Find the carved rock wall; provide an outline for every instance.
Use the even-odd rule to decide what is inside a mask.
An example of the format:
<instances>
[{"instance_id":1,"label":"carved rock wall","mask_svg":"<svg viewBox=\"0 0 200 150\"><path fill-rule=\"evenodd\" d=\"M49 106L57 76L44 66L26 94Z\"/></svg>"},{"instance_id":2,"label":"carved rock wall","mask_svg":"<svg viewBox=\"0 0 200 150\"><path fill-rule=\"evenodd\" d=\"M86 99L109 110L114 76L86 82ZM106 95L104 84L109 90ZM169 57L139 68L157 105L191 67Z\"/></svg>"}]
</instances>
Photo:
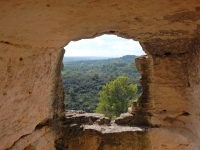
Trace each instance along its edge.
<instances>
[{"instance_id":1,"label":"carved rock wall","mask_svg":"<svg viewBox=\"0 0 200 150\"><path fill-rule=\"evenodd\" d=\"M30 1L24 0L12 0L8 1L0 0L0 7L0 107L0 140L1 142L0 149L46 149L55 149L54 142L62 138L63 134L58 134L62 128L62 121L60 117L64 111L63 98L63 92L60 73L62 66L63 47L71 41L86 38L90 38L105 34L113 34L130 39L139 40L144 49L148 55L137 59L137 66L142 76L141 82L143 86L144 91L138 103L133 104L131 113L136 116L132 117L131 125L144 125L150 127L161 127L148 131L149 149L185 149L199 149L198 144L194 139L200 139L200 134L199 127L200 123L199 118L199 100L200 96L199 91L199 63L200 5L199 0L176 0L166 1L148 0L150 1L130 0L100 1L87 0L83 1L79 0L47 0L42 1L34 0ZM120 137L125 137L120 141L126 141L129 136L127 144L131 144L130 140L135 138L136 133L126 133L117 133L116 138L117 142L110 147L109 142L104 148L116 149L129 146L117 140ZM95 129L84 133L80 138L83 143L86 142L85 147L91 143L83 139L99 136ZM102 134L100 139L111 138L113 134L108 135ZM167 138L162 139L163 136Z\"/></svg>"},{"instance_id":2,"label":"carved rock wall","mask_svg":"<svg viewBox=\"0 0 200 150\"><path fill-rule=\"evenodd\" d=\"M199 57L198 50L199 48L198 39L181 39L177 40L173 40L161 41L159 40L141 43L149 55L145 57L140 58L136 61L138 68L142 75L141 84L148 89L144 88L144 92L139 101L138 105L142 106L142 111L146 112L146 118L150 124L158 126L177 127L186 128L192 131L195 135L199 137L199 132L198 128L199 124L197 120L199 112L198 106L194 105L199 96L196 91L198 88L198 67ZM198 64L194 65L195 61Z\"/></svg>"},{"instance_id":3,"label":"carved rock wall","mask_svg":"<svg viewBox=\"0 0 200 150\"><path fill-rule=\"evenodd\" d=\"M0 149L5 149L9 148L19 140L23 139L24 137L28 137L33 131L33 134L43 134L47 131L42 131L42 133L38 133L37 126L41 124L45 124L57 116L61 115L64 110L63 104L60 104L56 101L62 101L63 93L62 85L57 84L61 82L60 73L60 69L58 63L62 61L63 50L59 51L54 49L42 49L26 46L14 45L6 43L0 43L0 75L0 94L1 92L0 99L0 116L1 120L0 127L0 140L2 144L0 145ZM22 147L17 149L22 149L24 145Z\"/></svg>"}]
</instances>

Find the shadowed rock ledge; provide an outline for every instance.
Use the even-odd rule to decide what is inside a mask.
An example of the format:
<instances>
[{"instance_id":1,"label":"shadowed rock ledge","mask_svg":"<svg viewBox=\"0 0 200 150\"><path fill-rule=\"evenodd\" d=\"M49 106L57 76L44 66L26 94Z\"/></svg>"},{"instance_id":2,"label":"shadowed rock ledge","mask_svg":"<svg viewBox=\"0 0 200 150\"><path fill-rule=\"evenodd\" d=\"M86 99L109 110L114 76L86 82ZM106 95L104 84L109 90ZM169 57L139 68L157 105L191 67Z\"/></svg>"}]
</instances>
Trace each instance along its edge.
<instances>
[{"instance_id":1,"label":"shadowed rock ledge","mask_svg":"<svg viewBox=\"0 0 200 150\"><path fill-rule=\"evenodd\" d=\"M178 129L158 128L154 128L146 126L140 127L129 124L130 125L120 125L115 122L121 123L126 121L131 117L135 117L131 114L122 114L117 120L119 121L111 121L106 117L102 114L88 113L81 111L68 111L62 119L61 119L63 123L59 134L64 137L59 139L55 142L57 150L87 150L85 149L94 150L108 150L106 149L117 150L131 149L138 150L161 149L171 149L184 150L192 148L199 148L196 144L195 138L190 131L186 131L186 129ZM190 136L189 140L183 133L186 133Z\"/></svg>"}]
</instances>

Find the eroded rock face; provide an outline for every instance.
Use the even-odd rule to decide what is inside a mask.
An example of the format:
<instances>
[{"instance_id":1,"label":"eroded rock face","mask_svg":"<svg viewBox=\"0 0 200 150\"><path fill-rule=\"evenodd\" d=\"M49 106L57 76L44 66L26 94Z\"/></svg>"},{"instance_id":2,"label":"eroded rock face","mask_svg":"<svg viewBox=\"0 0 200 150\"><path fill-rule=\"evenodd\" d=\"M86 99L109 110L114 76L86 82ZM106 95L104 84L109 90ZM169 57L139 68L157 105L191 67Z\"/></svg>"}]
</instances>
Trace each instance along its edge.
<instances>
[{"instance_id":1,"label":"eroded rock face","mask_svg":"<svg viewBox=\"0 0 200 150\"><path fill-rule=\"evenodd\" d=\"M2 144L0 145L0 149L6 149L10 148L19 140L25 137L31 137L31 133L43 134L46 132L38 133L39 132L36 127L40 124L44 124L49 121L56 117L61 115L64 110L63 103L63 90L60 77L59 78L58 73L60 76L60 68L58 68L58 61L62 62L63 51L57 51L54 49L39 49L30 47L16 46L0 43L0 66L1 70L0 85L0 100L0 117L1 121L0 126L0 140ZM22 147L17 149L22 149L24 145ZM52 137L49 138L53 139Z\"/></svg>"},{"instance_id":2,"label":"eroded rock face","mask_svg":"<svg viewBox=\"0 0 200 150\"><path fill-rule=\"evenodd\" d=\"M136 107L137 110L132 111L132 113L140 114L140 110L141 111L146 113L145 117L147 121L153 125L186 128L190 130L199 137L199 131L197 123L195 118L198 118L199 110L195 105L194 100L200 96L193 94L196 90L196 84L198 84L198 65L193 65L194 61L199 58L198 50L199 48L198 39L181 39L172 41L169 40L165 41L167 42L158 40L156 41L144 42L143 45L146 50L149 54L149 56L145 56L137 59L136 61L138 69L141 72L142 76L141 82L144 88L144 92L139 101L137 105L141 106L143 107ZM153 51L158 46L157 50ZM196 71L191 71L194 69ZM191 76L191 75L193 76L194 80ZM166 45L162 44L166 43Z\"/></svg>"},{"instance_id":3,"label":"eroded rock face","mask_svg":"<svg viewBox=\"0 0 200 150\"><path fill-rule=\"evenodd\" d=\"M114 150L122 150L126 149L130 150L134 149L135 150L139 150L160 149L158 150L169 149L185 150L194 149L200 149L199 141L190 131L184 128L158 128L146 126L141 127L135 126L129 122L130 123L126 125L120 123L125 122L135 115L130 114L122 114L118 120L113 121L110 123L106 122L101 124L99 124L97 120L105 119L103 115L90 113L81 113L83 114L69 113L69 111L63 119L62 132L64 134L63 138L56 141L57 149L82 150L100 150L98 149L105 150L109 149Z\"/></svg>"},{"instance_id":4,"label":"eroded rock face","mask_svg":"<svg viewBox=\"0 0 200 150\"><path fill-rule=\"evenodd\" d=\"M62 66L62 60L63 52L62 47L71 41L86 38L90 38L105 34L113 34L130 39L139 40L147 55L137 59L136 63L139 71L142 75L141 83L143 87L143 93L138 102L133 104L133 107L129 110L132 114L130 124L140 126L148 126L148 131L125 131L117 133L111 132L107 133L92 129L92 125L81 134L80 137L72 137L60 144L68 145L68 149L73 149L75 143L84 149L90 145L94 149L136 149L137 145L139 149L199 149L198 143L200 136L200 132L199 128L200 124L199 100L200 96L199 62L200 56L199 52L200 18L200 5L199 0L187 0L157 1L153 0L145 1L132 0L98 1L87 0L83 1L77 0L41 1L33 0L29 2L25 0L11 1L1 1L0 2L0 96L0 149L56 149L54 141L58 141L64 137L63 120L64 113L63 96L63 92L60 73ZM118 121L122 124L128 120L119 119ZM145 139L143 142L139 139ZM67 149L67 146L62 148Z\"/></svg>"}]
</instances>

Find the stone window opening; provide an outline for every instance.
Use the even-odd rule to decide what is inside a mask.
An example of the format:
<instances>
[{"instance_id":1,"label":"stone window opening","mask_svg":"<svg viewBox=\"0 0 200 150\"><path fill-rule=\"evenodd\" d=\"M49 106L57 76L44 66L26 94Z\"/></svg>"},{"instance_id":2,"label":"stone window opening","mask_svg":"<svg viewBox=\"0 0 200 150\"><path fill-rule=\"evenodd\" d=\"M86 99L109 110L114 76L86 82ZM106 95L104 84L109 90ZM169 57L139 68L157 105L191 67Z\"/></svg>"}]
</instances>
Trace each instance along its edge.
<instances>
[{"instance_id":1,"label":"stone window opening","mask_svg":"<svg viewBox=\"0 0 200 150\"><path fill-rule=\"evenodd\" d=\"M97 59L101 61L103 59L110 59L122 57L128 55L137 55L137 57L145 54L141 47L139 43L130 39L126 39L112 35L105 35L91 39L82 40L75 42L71 42L65 47L65 54L71 61L64 57L63 62L65 67L62 73L64 88L65 98L64 102L66 107L66 110L70 113L77 113L81 114L86 112L87 113L94 113L97 106L99 96L97 92L96 95L95 101L89 101L93 104L88 103L88 99L92 100L89 94L92 91L87 91L87 88L84 92L80 87L82 85L78 85L82 80L78 81L80 76L84 76L85 74L77 70L74 75L66 71L66 63L70 61L76 63L84 63L85 59L91 59L91 61L95 61ZM142 88L139 82L140 75L137 79L130 78L131 83L137 84L138 91L137 94L138 99L142 92ZM83 86L86 86L92 82L98 80L99 76L102 76L102 73L96 73L91 71L91 75L93 74L92 80L88 82ZM102 49L104 44L103 36L104 39L108 38L106 42L107 46L107 49ZM80 46L83 52L82 55L87 57L87 55L91 58L85 58L81 57L80 50ZM135 99L129 104L127 111L122 113L127 113L131 108L132 103ZM124 76L125 73L119 72L122 74L116 75L115 73L115 79L117 78L116 76ZM95 87L95 89L90 90L102 90L102 84L101 87ZM113 42L109 42L109 38L111 36L114 40ZM113 51L113 47L118 49L118 53ZM134 64L135 70L133 71L137 71L135 66L134 58L131 62ZM115 34L115 31L110 31L111 34ZM92 51L90 47L92 47L95 46L95 47ZM78 80L73 79L76 75ZM71 78L72 81L70 81L66 78ZM107 57L105 57L105 53L107 53ZM124 49L129 49L127 50L121 51ZM112 80L108 80L107 83L109 82ZM77 95L78 92L81 96ZM138 71L136 75L139 75ZM75 84L72 84L74 80ZM75 70L79 67L73 69ZM80 88L82 90L80 93ZM93 103L96 103L95 106ZM114 117L118 118L119 116ZM69 68L72 66L68 66ZM133 80L137 80L137 82ZM103 84L104 86L106 83ZM79 58L76 57L79 56ZM77 60L80 59L80 61ZM68 84L68 86L65 85ZM120 115L123 116L123 114ZM130 122L130 120L127 121Z\"/></svg>"}]
</instances>

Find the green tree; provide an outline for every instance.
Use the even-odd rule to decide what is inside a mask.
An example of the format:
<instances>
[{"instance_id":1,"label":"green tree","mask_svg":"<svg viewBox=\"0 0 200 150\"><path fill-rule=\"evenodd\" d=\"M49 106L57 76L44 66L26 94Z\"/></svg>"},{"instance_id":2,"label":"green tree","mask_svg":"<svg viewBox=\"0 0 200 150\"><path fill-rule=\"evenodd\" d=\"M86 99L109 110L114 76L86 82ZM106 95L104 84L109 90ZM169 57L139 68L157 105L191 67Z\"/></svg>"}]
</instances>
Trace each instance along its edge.
<instances>
[{"instance_id":1,"label":"green tree","mask_svg":"<svg viewBox=\"0 0 200 150\"><path fill-rule=\"evenodd\" d=\"M120 76L115 80L110 82L103 86L101 91L99 93L99 102L95 112L99 113L103 113L108 117L112 119L113 119L117 117L122 113L127 112L128 107L131 101L133 101L136 97L137 89L137 85L135 84L129 84L130 79L128 77L124 76Z\"/></svg>"}]
</instances>

